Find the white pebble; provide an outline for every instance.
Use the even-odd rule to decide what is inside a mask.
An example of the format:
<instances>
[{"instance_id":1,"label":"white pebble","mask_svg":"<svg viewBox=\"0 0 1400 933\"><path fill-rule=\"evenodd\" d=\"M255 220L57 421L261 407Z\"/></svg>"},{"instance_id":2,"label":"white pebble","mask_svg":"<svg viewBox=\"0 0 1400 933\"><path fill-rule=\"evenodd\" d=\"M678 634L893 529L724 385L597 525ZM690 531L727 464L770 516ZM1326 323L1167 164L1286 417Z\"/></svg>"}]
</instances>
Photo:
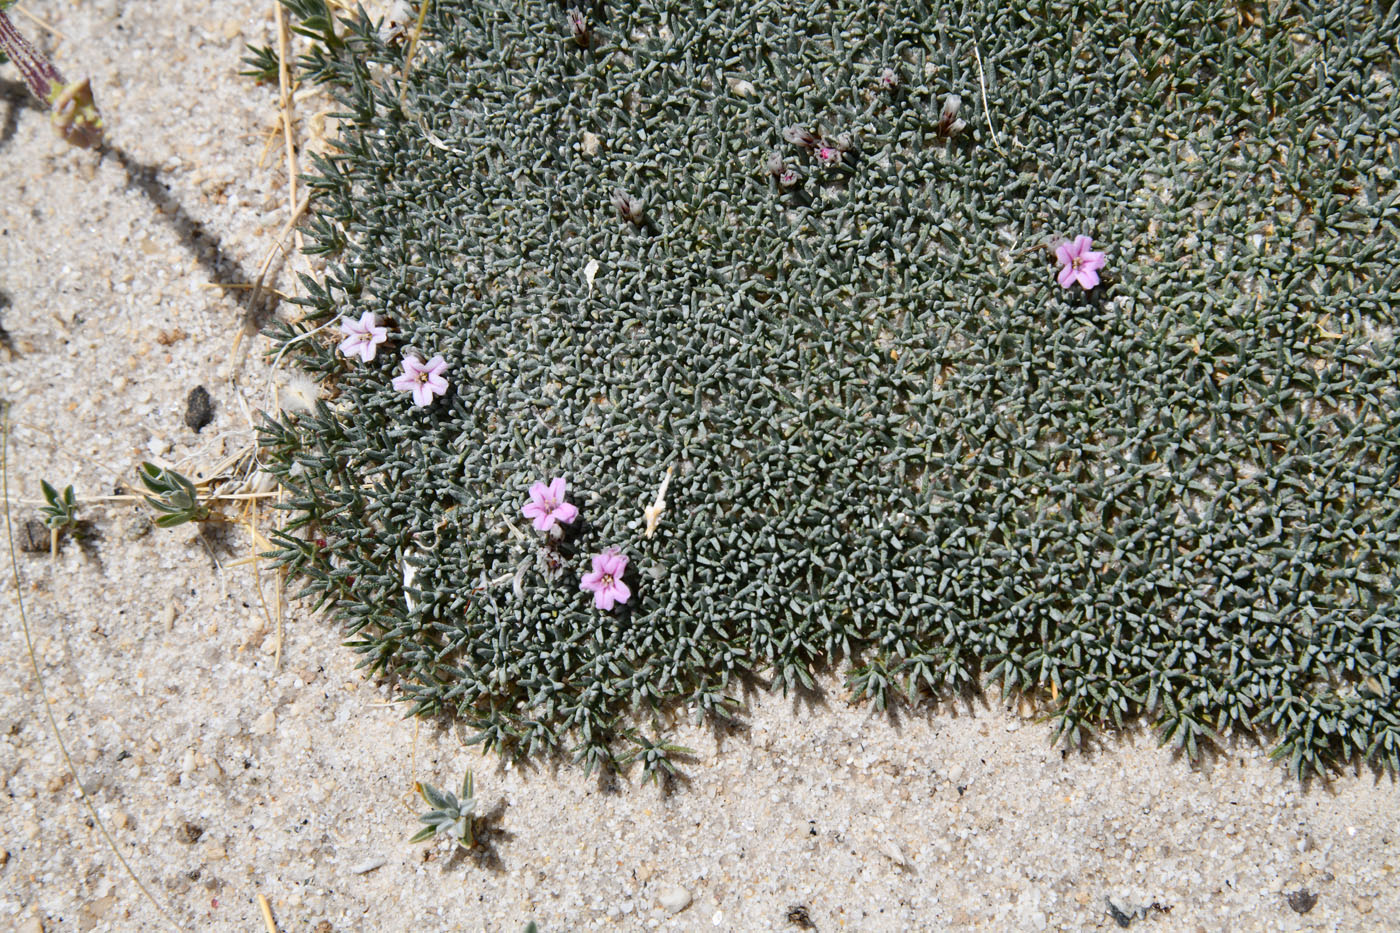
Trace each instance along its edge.
<instances>
[{"instance_id":1,"label":"white pebble","mask_svg":"<svg viewBox=\"0 0 1400 933\"><path fill-rule=\"evenodd\" d=\"M386 864L386 860L382 858L376 858L367 860L356 865L351 868L352 873L358 875L366 874L379 868Z\"/></svg>"},{"instance_id":2,"label":"white pebble","mask_svg":"<svg viewBox=\"0 0 1400 933\"><path fill-rule=\"evenodd\" d=\"M675 914L685 909L691 903L691 893L686 889L675 884L662 889L658 896L658 903L670 913Z\"/></svg>"}]
</instances>

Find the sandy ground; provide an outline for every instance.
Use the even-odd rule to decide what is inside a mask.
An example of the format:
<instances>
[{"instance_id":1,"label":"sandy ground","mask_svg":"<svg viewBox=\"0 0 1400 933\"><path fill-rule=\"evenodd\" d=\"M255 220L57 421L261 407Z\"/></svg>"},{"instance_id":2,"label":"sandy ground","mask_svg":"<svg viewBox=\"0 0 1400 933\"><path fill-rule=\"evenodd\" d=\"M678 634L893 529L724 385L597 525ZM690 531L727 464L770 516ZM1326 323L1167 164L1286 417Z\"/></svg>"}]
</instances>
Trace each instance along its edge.
<instances>
[{"instance_id":1,"label":"sandy ground","mask_svg":"<svg viewBox=\"0 0 1400 933\"><path fill-rule=\"evenodd\" d=\"M1301 787L1251 745L1193 766L1138 733L1082 753L1050 748L1048 727L988 700L888 718L848 703L834 678L819 698L754 696L746 730L724 735L682 723L676 737L697 752L673 788L585 776L576 768L511 769L464 746L459 731L405 721L380 688L361 679L332 625L294 604L285 614L283 643L262 604L275 599L271 575L233 564L253 549L241 530L207 541L189 528L154 532L129 503L88 504L93 546L19 557L20 583L44 685L83 786L122 855L160 907L144 896L93 822L58 749L26 651L9 565L4 564L0 696L0 929L264 931L257 895L268 898L279 931L519 930L533 917L545 931L587 928L709 930L1119 929L1108 903L1136 930L1400 930L1400 794L1394 781L1366 771ZM103 158L66 148L28 101L11 65L0 72L0 313L11 344L0 371L0 394L14 403L8 467L16 518L33 517L42 477L90 501L134 480L140 460L161 459L194 476L250 442L253 412L270 404L273 380L259 337L244 361L231 354L246 291L219 286L250 282L288 214L280 147L259 167L277 92L237 77L243 43L272 40L270 1L53 0L34 7L65 39L16 16L72 76L90 73L115 148ZM493 828L476 854L405 842L416 829L413 780L454 787L469 766ZM215 419L197 435L183 424L186 393L199 384L214 397Z\"/></svg>"}]
</instances>

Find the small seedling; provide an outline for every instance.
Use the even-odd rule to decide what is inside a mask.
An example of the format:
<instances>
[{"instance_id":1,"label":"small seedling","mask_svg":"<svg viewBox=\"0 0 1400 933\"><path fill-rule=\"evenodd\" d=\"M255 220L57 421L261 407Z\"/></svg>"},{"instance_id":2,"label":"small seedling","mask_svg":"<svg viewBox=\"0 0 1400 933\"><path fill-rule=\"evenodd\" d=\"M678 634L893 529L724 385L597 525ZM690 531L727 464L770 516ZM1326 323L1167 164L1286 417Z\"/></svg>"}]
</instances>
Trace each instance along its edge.
<instances>
[{"instance_id":1,"label":"small seedling","mask_svg":"<svg viewBox=\"0 0 1400 933\"><path fill-rule=\"evenodd\" d=\"M61 531L65 529L75 529L78 523L77 514L77 505L74 488L70 483L61 494L47 481L41 480L41 490L47 504L39 509L45 524L52 531Z\"/></svg>"},{"instance_id":2,"label":"small seedling","mask_svg":"<svg viewBox=\"0 0 1400 933\"><path fill-rule=\"evenodd\" d=\"M472 848L475 843L473 831L475 802L473 792L473 775L469 770L464 777L460 798L449 792L440 792L431 785L419 782L414 785L422 797L433 809L419 816L419 821L425 824L409 841L415 843L443 835L451 837L464 848Z\"/></svg>"},{"instance_id":3,"label":"small seedling","mask_svg":"<svg viewBox=\"0 0 1400 933\"><path fill-rule=\"evenodd\" d=\"M76 532L78 526L77 513L77 504L73 485L68 485L61 494L45 480L41 480L41 488L46 504L39 509L44 523L49 528L51 553L56 555L59 537L66 530L70 533Z\"/></svg>"},{"instance_id":4,"label":"small seedling","mask_svg":"<svg viewBox=\"0 0 1400 933\"><path fill-rule=\"evenodd\" d=\"M250 44L246 46L249 53L242 58L241 62L249 67L245 70L239 72L240 75L251 77L261 83L272 83L278 81L280 68L280 60L276 52L268 46L255 46Z\"/></svg>"},{"instance_id":5,"label":"small seedling","mask_svg":"<svg viewBox=\"0 0 1400 933\"><path fill-rule=\"evenodd\" d=\"M226 517L201 502L195 487L188 479L176 471L144 462L139 471L142 482L151 495L145 497L145 501L160 514L155 520L157 527L170 528L192 521L198 522L227 521Z\"/></svg>"}]
</instances>

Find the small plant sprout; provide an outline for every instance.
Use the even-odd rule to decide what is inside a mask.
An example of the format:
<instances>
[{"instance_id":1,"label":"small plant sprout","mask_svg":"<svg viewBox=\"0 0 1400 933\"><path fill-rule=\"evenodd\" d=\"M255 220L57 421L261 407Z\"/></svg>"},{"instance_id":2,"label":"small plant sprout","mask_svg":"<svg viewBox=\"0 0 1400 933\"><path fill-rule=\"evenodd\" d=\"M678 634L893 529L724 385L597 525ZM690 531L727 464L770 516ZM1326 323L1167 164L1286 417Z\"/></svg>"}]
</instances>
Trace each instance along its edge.
<instances>
[{"instance_id":1,"label":"small plant sprout","mask_svg":"<svg viewBox=\"0 0 1400 933\"><path fill-rule=\"evenodd\" d=\"M562 477L556 477L547 485L542 482L533 483L529 489L530 501L521 509L523 516L532 519L535 530L557 537L563 533L558 523L570 524L578 517L578 508L565 500L566 490L566 480Z\"/></svg>"},{"instance_id":2,"label":"small plant sprout","mask_svg":"<svg viewBox=\"0 0 1400 933\"><path fill-rule=\"evenodd\" d=\"M1091 250L1093 241L1089 236L1080 234L1072 241L1059 244L1056 248L1056 256L1063 265L1057 277L1059 284L1065 288L1070 288L1077 281L1086 292L1098 285L1100 280L1098 273L1106 264L1105 253Z\"/></svg>"},{"instance_id":3,"label":"small plant sprout","mask_svg":"<svg viewBox=\"0 0 1400 933\"><path fill-rule=\"evenodd\" d=\"M634 733L630 736L636 747L618 760L623 765L640 762L643 767L643 781L655 781L664 776L669 779L677 773L670 756L685 756L695 754L693 749L659 740L653 741L639 733Z\"/></svg>"},{"instance_id":4,"label":"small plant sprout","mask_svg":"<svg viewBox=\"0 0 1400 933\"><path fill-rule=\"evenodd\" d=\"M447 364L441 354L433 356L425 365L418 357L410 355L403 360L403 372L392 380L392 385L396 390L411 392L416 406L425 407L433 401L434 397L445 394L448 388L448 381L443 374L447 369Z\"/></svg>"},{"instance_id":5,"label":"small plant sprout","mask_svg":"<svg viewBox=\"0 0 1400 933\"><path fill-rule=\"evenodd\" d=\"M432 809L419 816L419 821L425 824L409 841L415 843L442 836L450 837L463 847L470 849L475 845L474 833L475 807L472 772L467 771L461 789L460 798L450 792L441 792L432 786L421 782L415 783L415 788L423 799Z\"/></svg>"},{"instance_id":6,"label":"small plant sprout","mask_svg":"<svg viewBox=\"0 0 1400 933\"><path fill-rule=\"evenodd\" d=\"M622 578L630 559L615 548L610 548L592 558L592 571L583 575L581 582L581 589L594 593L594 606L604 612L613 609L616 604L627 602L631 594L629 587L623 582Z\"/></svg>"},{"instance_id":7,"label":"small plant sprout","mask_svg":"<svg viewBox=\"0 0 1400 933\"><path fill-rule=\"evenodd\" d=\"M346 357L358 356L364 362L371 362L375 357L378 346L387 340L388 327L380 326L375 312L365 311L357 322L344 318L340 324L340 328L345 337L338 346L339 351Z\"/></svg>"},{"instance_id":8,"label":"small plant sprout","mask_svg":"<svg viewBox=\"0 0 1400 933\"><path fill-rule=\"evenodd\" d=\"M93 98L89 81L85 78L73 83L66 82L58 69L23 37L3 10L12 4L0 1L0 51L13 60L33 95L51 109L51 121L58 132L69 144L85 148L98 148L103 140L103 122Z\"/></svg>"},{"instance_id":9,"label":"small plant sprout","mask_svg":"<svg viewBox=\"0 0 1400 933\"><path fill-rule=\"evenodd\" d=\"M56 555L60 536L65 530L71 533L76 531L78 526L76 498L73 485L67 486L61 494L45 480L41 480L41 488L46 504L39 509L44 521L50 532L50 544L51 554Z\"/></svg>"},{"instance_id":10,"label":"small plant sprout","mask_svg":"<svg viewBox=\"0 0 1400 933\"><path fill-rule=\"evenodd\" d=\"M223 514L212 510L200 500L194 484L180 473L145 461L140 468L139 473L142 483L151 494L144 497L147 503L160 514L154 521L159 528L170 528L189 522L225 522L229 520Z\"/></svg>"}]
</instances>

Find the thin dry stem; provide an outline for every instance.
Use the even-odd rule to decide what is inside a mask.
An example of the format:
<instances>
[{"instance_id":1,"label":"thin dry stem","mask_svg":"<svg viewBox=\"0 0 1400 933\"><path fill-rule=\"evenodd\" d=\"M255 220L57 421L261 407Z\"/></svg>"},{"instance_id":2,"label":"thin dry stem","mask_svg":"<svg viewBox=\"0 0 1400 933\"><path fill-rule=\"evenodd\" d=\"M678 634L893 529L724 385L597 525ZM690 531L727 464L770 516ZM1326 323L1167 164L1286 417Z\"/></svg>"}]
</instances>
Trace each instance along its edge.
<instances>
[{"instance_id":1,"label":"thin dry stem","mask_svg":"<svg viewBox=\"0 0 1400 933\"><path fill-rule=\"evenodd\" d=\"M288 208L293 217L298 214L297 181L299 171L296 153L293 125L293 104L290 91L291 81L288 64L290 35L281 1L275 3L279 50L279 79L280 113L284 136L288 178ZM298 235L297 246L300 251L303 245Z\"/></svg>"},{"instance_id":2,"label":"thin dry stem","mask_svg":"<svg viewBox=\"0 0 1400 933\"><path fill-rule=\"evenodd\" d=\"M982 62L980 56L980 51L974 42L974 54L978 68L979 84L985 116L994 146L1002 156L1006 158L1006 153L1001 148L995 128L992 123L987 101L987 95Z\"/></svg>"},{"instance_id":3,"label":"thin dry stem","mask_svg":"<svg viewBox=\"0 0 1400 933\"><path fill-rule=\"evenodd\" d=\"M268 933L279 933L279 932L272 915L269 900L260 892L257 896L259 907Z\"/></svg>"},{"instance_id":4,"label":"thin dry stem","mask_svg":"<svg viewBox=\"0 0 1400 933\"><path fill-rule=\"evenodd\" d=\"M8 471L9 407L6 403L0 416L0 486L4 493L6 533L16 599L29 662L43 703L47 719L68 771L93 822L126 872L165 922L177 931L181 929L164 907L151 893L123 855L80 780L67 746L62 737L39 666L22 594L19 567L14 545L12 517L9 506Z\"/></svg>"}]
</instances>

